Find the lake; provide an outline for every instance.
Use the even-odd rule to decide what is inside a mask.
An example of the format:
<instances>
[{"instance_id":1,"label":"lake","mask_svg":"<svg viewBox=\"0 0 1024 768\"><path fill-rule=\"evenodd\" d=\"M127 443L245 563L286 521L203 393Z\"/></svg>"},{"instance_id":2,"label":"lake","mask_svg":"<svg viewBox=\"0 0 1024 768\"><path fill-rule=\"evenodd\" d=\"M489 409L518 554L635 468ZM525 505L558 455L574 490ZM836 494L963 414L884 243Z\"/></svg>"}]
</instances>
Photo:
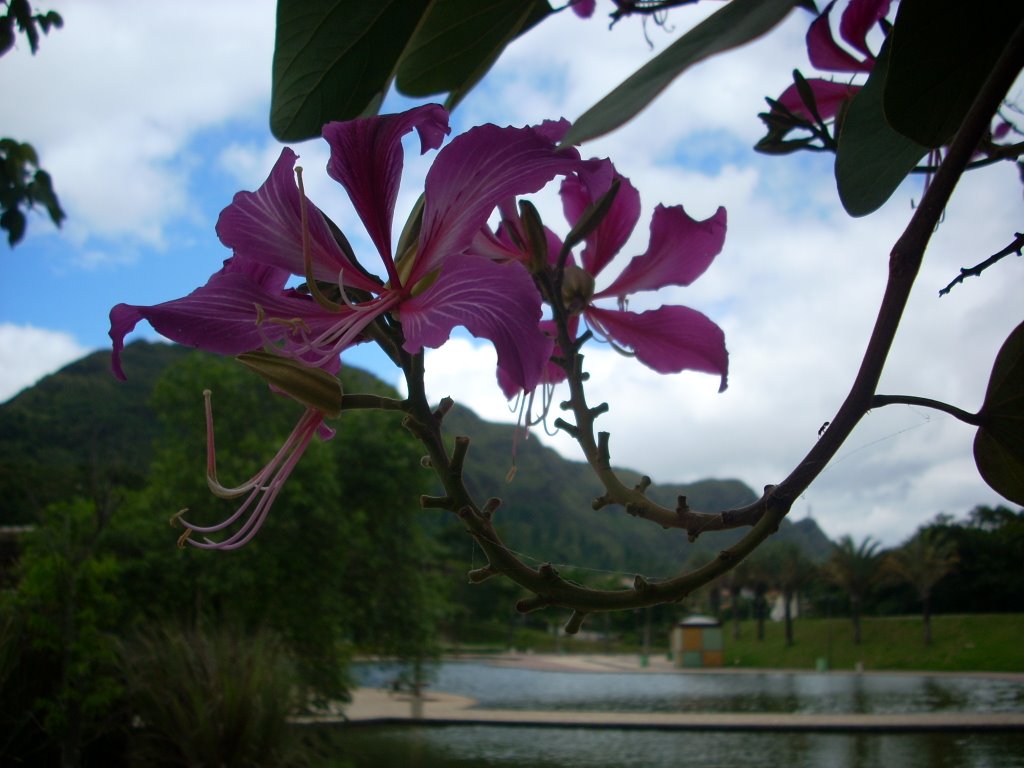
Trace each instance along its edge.
<instances>
[{"instance_id":1,"label":"lake","mask_svg":"<svg viewBox=\"0 0 1024 768\"><path fill-rule=\"evenodd\" d=\"M828 733L680 731L474 726L388 726L346 726L341 734L337 766L433 768L543 768L716 767L755 760L759 765L792 768L871 768L891 765L903 768L1024 768L1024 733ZM444 662L435 670L430 689L474 697L481 707L506 709L653 712L784 712L803 713L1024 712L1024 684L1015 681L942 675L748 672L699 673L677 672L664 673L562 672L503 667L477 662ZM359 665L355 673L360 684L385 687L397 672L391 665Z\"/></svg>"}]
</instances>

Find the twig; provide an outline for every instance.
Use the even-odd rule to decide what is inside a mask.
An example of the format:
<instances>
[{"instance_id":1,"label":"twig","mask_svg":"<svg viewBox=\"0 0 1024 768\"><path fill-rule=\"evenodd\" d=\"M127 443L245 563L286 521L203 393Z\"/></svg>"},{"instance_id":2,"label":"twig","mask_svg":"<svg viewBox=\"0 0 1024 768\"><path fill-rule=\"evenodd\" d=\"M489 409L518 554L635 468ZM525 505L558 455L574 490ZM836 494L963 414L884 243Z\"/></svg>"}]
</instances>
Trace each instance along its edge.
<instances>
[{"instance_id":1,"label":"twig","mask_svg":"<svg viewBox=\"0 0 1024 768\"><path fill-rule=\"evenodd\" d=\"M966 277L973 276L979 276L986 269L1005 257L1014 253L1020 257L1024 248L1024 233L1016 232L1014 241L1003 249L982 262L970 268L961 268L959 275L955 278L944 288L939 291L939 297L948 294L954 285L963 282Z\"/></svg>"}]
</instances>

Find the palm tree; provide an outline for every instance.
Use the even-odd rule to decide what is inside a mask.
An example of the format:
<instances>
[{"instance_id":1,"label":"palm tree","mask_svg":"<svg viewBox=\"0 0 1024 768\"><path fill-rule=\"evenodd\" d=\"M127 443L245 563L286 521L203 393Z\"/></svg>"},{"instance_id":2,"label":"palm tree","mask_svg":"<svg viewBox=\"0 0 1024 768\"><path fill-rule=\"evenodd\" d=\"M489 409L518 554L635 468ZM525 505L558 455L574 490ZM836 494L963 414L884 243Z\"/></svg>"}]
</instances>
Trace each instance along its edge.
<instances>
[{"instance_id":1,"label":"palm tree","mask_svg":"<svg viewBox=\"0 0 1024 768\"><path fill-rule=\"evenodd\" d=\"M793 628L792 605L795 596L812 581L816 569L814 565L804 554L800 547L791 542L780 542L774 546L774 554L777 562L776 583L782 593L785 627L785 637L787 648L793 645Z\"/></svg>"},{"instance_id":2,"label":"palm tree","mask_svg":"<svg viewBox=\"0 0 1024 768\"><path fill-rule=\"evenodd\" d=\"M860 617L864 598L878 577L879 556L876 551L880 543L869 536L856 546L851 536L847 535L842 537L834 547L829 561L826 566L828 574L832 581L846 591L850 601L855 645L859 645L861 641L861 632Z\"/></svg>"},{"instance_id":3,"label":"palm tree","mask_svg":"<svg viewBox=\"0 0 1024 768\"><path fill-rule=\"evenodd\" d=\"M930 599L933 588L945 575L952 571L958 560L955 544L932 529L922 529L900 548L890 553L886 560L886 568L897 577L913 587L922 603L923 631L923 639L926 646L932 643L930 616Z\"/></svg>"}]
</instances>

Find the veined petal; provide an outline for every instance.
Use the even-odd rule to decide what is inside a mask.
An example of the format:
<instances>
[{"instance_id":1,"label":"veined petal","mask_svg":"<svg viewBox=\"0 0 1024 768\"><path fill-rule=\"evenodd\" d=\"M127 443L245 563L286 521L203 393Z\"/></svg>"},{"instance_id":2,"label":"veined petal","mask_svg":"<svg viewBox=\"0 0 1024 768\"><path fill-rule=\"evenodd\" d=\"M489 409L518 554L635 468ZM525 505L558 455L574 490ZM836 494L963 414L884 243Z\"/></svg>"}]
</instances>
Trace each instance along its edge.
<instances>
[{"instance_id":1,"label":"veined petal","mask_svg":"<svg viewBox=\"0 0 1024 768\"><path fill-rule=\"evenodd\" d=\"M805 79L811 89L814 96L816 108L821 119L825 121L835 117L842 105L851 99L860 90L859 86L817 78ZM797 87L793 83L776 100L792 113L810 120L814 119L808 108L804 103Z\"/></svg>"},{"instance_id":2,"label":"veined petal","mask_svg":"<svg viewBox=\"0 0 1024 768\"><path fill-rule=\"evenodd\" d=\"M849 72L869 72L874 64L873 57L863 61L854 57L837 44L831 30L830 21L830 13L836 1L832 0L810 26L806 38L808 53L811 62L816 68L830 71Z\"/></svg>"},{"instance_id":3,"label":"veined petal","mask_svg":"<svg viewBox=\"0 0 1024 768\"><path fill-rule=\"evenodd\" d=\"M659 373L677 373L684 370L693 370L719 375L721 379L719 391L724 391L727 385L728 359L723 333L719 327L702 313L684 306L668 305L657 309L638 313L589 307L585 312L586 318L601 333L619 345L633 350L638 360Z\"/></svg>"},{"instance_id":4,"label":"veined petal","mask_svg":"<svg viewBox=\"0 0 1024 768\"><path fill-rule=\"evenodd\" d=\"M235 195L232 203L221 212L216 229L221 241L233 250L238 258L256 261L301 276L305 275L300 193L294 176L294 167L298 156L290 149L285 147L264 184L255 192L242 191ZM370 290L378 287L351 264L335 240L322 212L307 199L307 212L313 277L335 283L343 270L344 285Z\"/></svg>"},{"instance_id":5,"label":"veined petal","mask_svg":"<svg viewBox=\"0 0 1024 768\"><path fill-rule=\"evenodd\" d=\"M841 17L839 29L841 38L854 48L873 61L873 56L866 42L867 35L875 24L889 13L891 0L850 0Z\"/></svg>"},{"instance_id":6,"label":"veined petal","mask_svg":"<svg viewBox=\"0 0 1024 768\"><path fill-rule=\"evenodd\" d=\"M639 220L641 206L639 193L628 179L618 174L609 160L591 160L586 163L573 175L563 181L560 190L564 213L570 225L575 226L586 209L608 192L614 180L618 180L620 185L608 213L586 239L586 245L581 258L584 269L592 275L597 276L625 244Z\"/></svg>"},{"instance_id":7,"label":"veined petal","mask_svg":"<svg viewBox=\"0 0 1024 768\"><path fill-rule=\"evenodd\" d=\"M259 306L267 316L288 319L301 318L304 326L315 332L317 328L335 322L335 316L321 309L310 300L260 283L251 275L252 269L238 269L236 260L229 260L224 269L212 276L208 283L182 298L151 306L119 304L110 311L110 336L113 342L112 369L117 378L126 379L120 361L125 336L132 331L140 320L145 320L162 335L176 342L222 355L234 355L260 348L267 341L286 339L292 330L287 324L271 323L257 324Z\"/></svg>"},{"instance_id":8,"label":"veined petal","mask_svg":"<svg viewBox=\"0 0 1024 768\"><path fill-rule=\"evenodd\" d=\"M414 129L420 134L421 153L438 148L450 130L447 111L438 104L428 104L402 113L331 123L324 126L323 136L330 146L331 153L327 168L328 174L345 187L360 218L385 263L390 278L397 287L398 281L393 262L392 243L392 222L404 161L401 138Z\"/></svg>"},{"instance_id":9,"label":"veined petal","mask_svg":"<svg viewBox=\"0 0 1024 768\"><path fill-rule=\"evenodd\" d=\"M517 263L502 264L474 256L454 256L447 259L440 275L430 288L401 305L399 313L406 339L405 350L415 354L425 347L438 348L447 340L454 327L462 325L476 337L488 339L495 346L499 369L505 372L510 390L503 387L510 398L519 390L532 391L540 381L543 369L550 356L553 341L540 331L541 297L528 273Z\"/></svg>"},{"instance_id":10,"label":"veined petal","mask_svg":"<svg viewBox=\"0 0 1024 768\"><path fill-rule=\"evenodd\" d=\"M418 280L441 265L447 259L467 250L478 230L484 226L495 207L508 198L538 191L557 175L571 173L577 166L580 157L574 148L556 149L557 142L568 128L567 121L536 127L514 128L485 125L474 128L456 138L439 153L426 177L424 213L416 265L411 279Z\"/></svg>"},{"instance_id":11,"label":"veined petal","mask_svg":"<svg viewBox=\"0 0 1024 768\"><path fill-rule=\"evenodd\" d=\"M651 219L649 247L644 254L634 257L623 271L611 285L595 294L595 298L607 296L622 296L643 290L656 290L669 285L688 286L703 273L723 247L726 231L726 210L721 206L714 215L703 221L697 221L690 217L681 206L666 207L658 205Z\"/></svg>"}]
</instances>

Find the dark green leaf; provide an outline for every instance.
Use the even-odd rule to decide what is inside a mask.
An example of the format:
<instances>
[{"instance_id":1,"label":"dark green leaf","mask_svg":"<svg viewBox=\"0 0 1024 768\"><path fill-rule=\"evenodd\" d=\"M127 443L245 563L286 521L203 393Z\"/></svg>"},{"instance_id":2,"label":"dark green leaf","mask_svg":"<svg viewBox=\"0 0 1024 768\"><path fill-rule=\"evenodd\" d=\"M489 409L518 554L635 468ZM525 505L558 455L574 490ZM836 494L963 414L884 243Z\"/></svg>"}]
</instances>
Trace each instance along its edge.
<instances>
[{"instance_id":1,"label":"dark green leaf","mask_svg":"<svg viewBox=\"0 0 1024 768\"><path fill-rule=\"evenodd\" d=\"M273 69L270 122L272 133L282 141L302 140L320 135L322 127L328 121L350 119L379 106L406 45L429 5L429 0L382 0L370 4L354 0L279 0Z\"/></svg>"},{"instance_id":2,"label":"dark green leaf","mask_svg":"<svg viewBox=\"0 0 1024 768\"><path fill-rule=\"evenodd\" d=\"M436 0L430 6L407 46L396 75L397 88L404 94L418 97L447 92L464 93L483 76L511 40L546 17L552 10L545 0Z\"/></svg>"},{"instance_id":3,"label":"dark green leaf","mask_svg":"<svg viewBox=\"0 0 1024 768\"><path fill-rule=\"evenodd\" d=\"M1014 503L1024 505L1024 323L1020 323L1011 333L997 355L981 412L983 426L979 428L974 445L975 460L981 475L988 485Z\"/></svg>"},{"instance_id":4,"label":"dark green leaf","mask_svg":"<svg viewBox=\"0 0 1024 768\"><path fill-rule=\"evenodd\" d=\"M891 35L892 50L885 88L884 105L886 117L894 129L924 146L937 147L949 142L961 123L983 82L1014 31L1024 19L1024 2L988 3L983 11L965 11L963 3L952 0L902 0Z\"/></svg>"},{"instance_id":5,"label":"dark green leaf","mask_svg":"<svg viewBox=\"0 0 1024 768\"><path fill-rule=\"evenodd\" d=\"M635 116L660 94L670 83L692 65L721 52L740 46L762 35L778 23L795 4L795 0L733 0L682 36L664 51L642 67L578 119L563 140L567 144L576 144L613 131Z\"/></svg>"},{"instance_id":6,"label":"dark green leaf","mask_svg":"<svg viewBox=\"0 0 1024 768\"><path fill-rule=\"evenodd\" d=\"M884 204L904 179L928 150L892 129L885 120L882 104L888 58L888 42L883 47L867 83L850 102L839 131L835 167L839 196L844 207L851 216L863 216L873 212Z\"/></svg>"},{"instance_id":7,"label":"dark green leaf","mask_svg":"<svg viewBox=\"0 0 1024 768\"><path fill-rule=\"evenodd\" d=\"M0 214L0 228L7 230L9 246L13 247L21 240L24 234L26 226L26 220L24 215L17 207L13 207Z\"/></svg>"}]
</instances>

